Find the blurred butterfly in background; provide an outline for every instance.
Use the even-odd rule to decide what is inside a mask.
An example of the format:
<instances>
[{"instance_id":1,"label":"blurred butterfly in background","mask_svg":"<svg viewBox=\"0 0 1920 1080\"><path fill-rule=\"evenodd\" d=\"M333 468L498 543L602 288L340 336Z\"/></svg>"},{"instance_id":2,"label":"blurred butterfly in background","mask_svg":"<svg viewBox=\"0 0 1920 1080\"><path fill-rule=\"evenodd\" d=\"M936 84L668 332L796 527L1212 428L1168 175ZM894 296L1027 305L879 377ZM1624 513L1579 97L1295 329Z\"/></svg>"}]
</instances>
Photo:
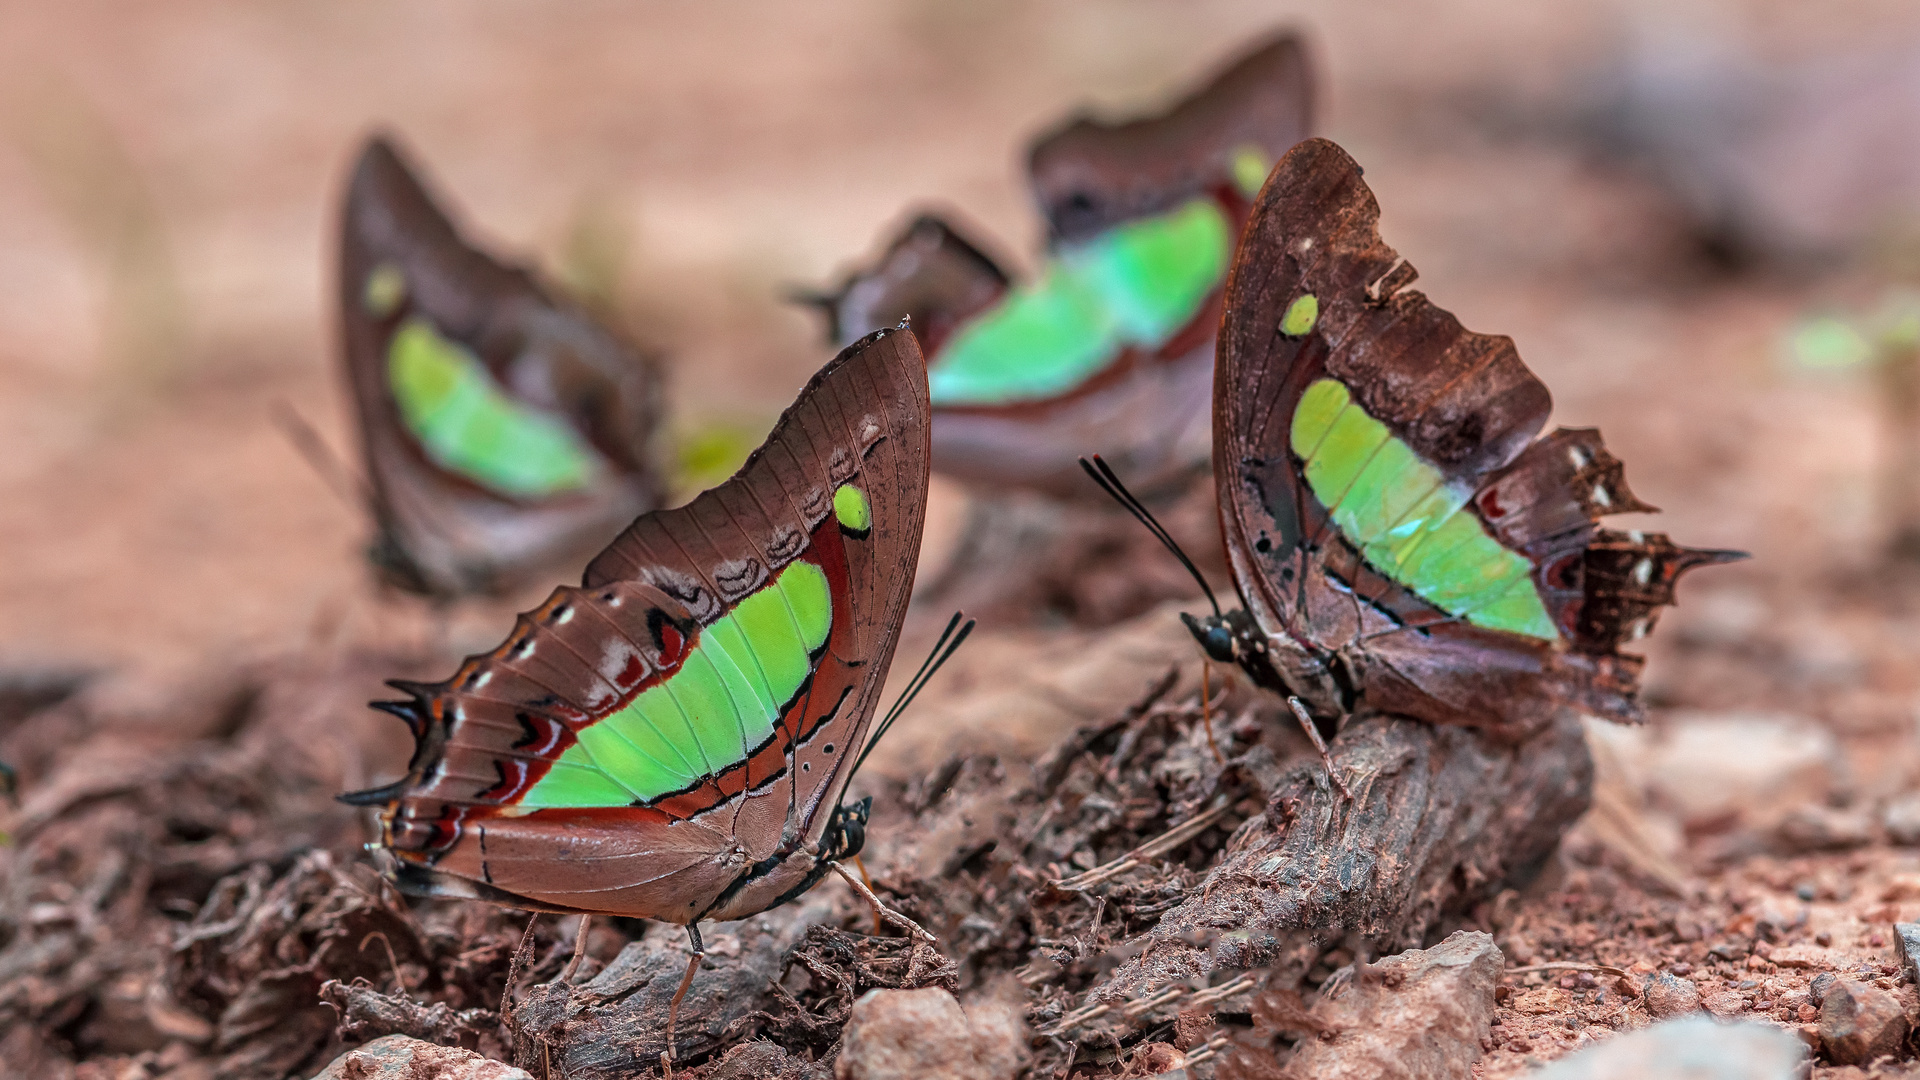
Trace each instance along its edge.
<instances>
[{"instance_id":1,"label":"blurred butterfly in background","mask_svg":"<svg viewBox=\"0 0 1920 1080\"><path fill-rule=\"evenodd\" d=\"M1463 724L1517 739L1547 724L1561 706L1626 723L1642 718L1636 692L1643 660L1618 648L1647 634L1684 571L1746 557L1743 553L1684 548L1660 534L1602 528L1603 515L1655 510L1632 495L1596 429L1561 428L1537 438L1551 410L1551 396L1506 337L1472 333L1409 285L1417 274L1378 236L1378 205L1351 157L1332 142L1312 138L1283 157L1257 199L1227 287L1214 392L1214 473L1222 533L1243 608L1185 621L1211 658L1240 665L1257 684L1297 700L1296 710L1327 723L1361 710L1395 713L1437 724Z\"/></svg>"},{"instance_id":2,"label":"blurred butterfly in background","mask_svg":"<svg viewBox=\"0 0 1920 1080\"><path fill-rule=\"evenodd\" d=\"M391 143L377 137L368 142L351 177L342 220L339 293L344 358L358 416L376 536L368 555L386 581L408 590L441 597L502 593L582 563L635 517L659 504L664 489L651 449L660 418L661 379L656 364L572 305L551 295L529 274L470 246Z\"/></svg>"},{"instance_id":3,"label":"blurred butterfly in background","mask_svg":"<svg viewBox=\"0 0 1920 1080\"><path fill-rule=\"evenodd\" d=\"M1313 79L1303 44L1291 32L1261 44L1160 116L1112 124L1080 116L1037 141L1029 154L1029 179L1050 231L1048 256L1032 282L1017 284L955 226L932 214L916 218L873 267L852 274L833 294L810 298L828 314L831 337L842 343L907 316L929 357L936 470L961 478L1082 497L1077 456L1097 450L1127 468L1146 489L1191 477L1209 453L1206 423L1221 287L1251 199L1274 161L1312 129Z\"/></svg>"}]
</instances>

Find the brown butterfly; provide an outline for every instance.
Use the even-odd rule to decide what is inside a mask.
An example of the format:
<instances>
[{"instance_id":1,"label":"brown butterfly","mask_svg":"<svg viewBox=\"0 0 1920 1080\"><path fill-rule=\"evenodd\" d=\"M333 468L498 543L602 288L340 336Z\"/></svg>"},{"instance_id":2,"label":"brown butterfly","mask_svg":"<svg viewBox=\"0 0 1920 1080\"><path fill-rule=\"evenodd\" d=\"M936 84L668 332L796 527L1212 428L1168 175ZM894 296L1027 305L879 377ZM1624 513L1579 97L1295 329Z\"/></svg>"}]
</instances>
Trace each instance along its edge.
<instances>
[{"instance_id":1,"label":"brown butterfly","mask_svg":"<svg viewBox=\"0 0 1920 1080\"><path fill-rule=\"evenodd\" d=\"M1356 163L1332 142L1313 138L1283 157L1257 200L1228 285L1214 390L1215 481L1223 537L1244 608L1185 620L1210 657L1240 665L1256 683L1297 700L1299 710L1329 722L1363 709L1480 728L1514 739L1540 729L1562 707L1629 723L1642 717L1636 691L1643 660L1618 649L1646 635L1687 569L1744 558L1744 553L1683 548L1662 534L1602 528L1604 515L1654 510L1633 496L1596 430L1562 428L1540 438L1552 398L1507 338L1473 333L1409 285L1416 271L1378 236L1379 208Z\"/></svg>"},{"instance_id":2,"label":"brown butterfly","mask_svg":"<svg viewBox=\"0 0 1920 1080\"><path fill-rule=\"evenodd\" d=\"M396 683L411 699L378 704L408 722L417 744L405 778L343 800L381 807L382 870L408 894L478 899L526 909L652 918L688 926L698 960L698 922L739 919L797 897L863 845L869 803L842 804L849 778L901 706L868 737L914 579L928 487L929 416L924 359L911 332L880 330L849 347L815 376L736 476L683 507L644 514L589 564L580 588L560 587L489 654L468 658L447 681L429 685ZM939 648L916 685L945 657Z\"/></svg>"},{"instance_id":3,"label":"brown butterfly","mask_svg":"<svg viewBox=\"0 0 1920 1080\"><path fill-rule=\"evenodd\" d=\"M962 478L1027 487L1076 498L1085 492L1075 465L1078 455L1098 449L1150 487L1183 483L1203 465L1209 448L1205 425L1221 287L1251 199L1275 159L1312 130L1313 81L1305 47L1291 32L1261 43L1160 115L1115 124L1079 116L1037 140L1029 155L1030 182L1050 232L1050 255L1031 283L1016 284L983 249L937 215L918 216L872 267L852 274L831 294L810 298L828 314L831 336L840 343L908 316L930 359L936 469Z\"/></svg>"},{"instance_id":4,"label":"brown butterfly","mask_svg":"<svg viewBox=\"0 0 1920 1080\"><path fill-rule=\"evenodd\" d=\"M546 292L526 270L503 264L467 243L389 141L370 139L351 177L342 218L339 294L345 364L358 413L376 537L368 556L388 581L413 591L442 596L505 592L569 564L578 566L636 515L658 505L664 488L649 450L661 412L658 366L576 308Z\"/></svg>"}]
</instances>

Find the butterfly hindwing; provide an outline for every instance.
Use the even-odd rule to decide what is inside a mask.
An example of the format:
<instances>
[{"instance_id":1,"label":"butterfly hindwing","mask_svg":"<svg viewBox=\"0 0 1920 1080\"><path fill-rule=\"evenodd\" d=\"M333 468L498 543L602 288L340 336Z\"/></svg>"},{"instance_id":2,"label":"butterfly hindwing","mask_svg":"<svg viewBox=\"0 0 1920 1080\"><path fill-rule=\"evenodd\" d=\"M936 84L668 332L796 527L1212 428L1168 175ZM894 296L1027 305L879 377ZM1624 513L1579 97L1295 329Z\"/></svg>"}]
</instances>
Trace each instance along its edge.
<instances>
[{"instance_id":1,"label":"butterfly hindwing","mask_svg":"<svg viewBox=\"0 0 1920 1080\"><path fill-rule=\"evenodd\" d=\"M442 596L505 590L600 547L631 517L656 505L662 492L649 449L659 416L659 379L653 363L579 311L552 298L527 272L499 262L466 242L392 144L370 140L351 177L343 215L339 290L346 364L358 411L376 527L375 562L395 584Z\"/></svg>"},{"instance_id":2,"label":"butterfly hindwing","mask_svg":"<svg viewBox=\"0 0 1920 1080\"><path fill-rule=\"evenodd\" d=\"M426 689L415 705L426 730L408 779L386 810L387 844L397 879L415 891L478 896L527 907L604 912L682 921L734 917L762 909L807 883L884 681L911 586L924 512L929 450L924 363L911 333L883 331L851 347L814 378L737 476L680 508L642 515L590 564L581 587L559 589L491 653L469 659L449 681Z\"/></svg>"},{"instance_id":3,"label":"butterfly hindwing","mask_svg":"<svg viewBox=\"0 0 1920 1080\"><path fill-rule=\"evenodd\" d=\"M1279 163L1258 200L1228 286L1215 393L1215 476L1230 561L1249 612L1294 660L1297 688L1329 712L1364 705L1442 722L1524 731L1562 704L1632 720L1639 659L1617 653L1616 645L1645 633L1684 568L1734 556L1678 547L1659 534L1608 533L1594 524L1602 514L1652 510L1632 495L1596 431L1567 428L1537 439L1552 407L1547 388L1523 364L1510 338L1472 333L1410 285L1415 271L1378 236L1378 206L1351 158L1329 141L1302 142Z\"/></svg>"}]
</instances>

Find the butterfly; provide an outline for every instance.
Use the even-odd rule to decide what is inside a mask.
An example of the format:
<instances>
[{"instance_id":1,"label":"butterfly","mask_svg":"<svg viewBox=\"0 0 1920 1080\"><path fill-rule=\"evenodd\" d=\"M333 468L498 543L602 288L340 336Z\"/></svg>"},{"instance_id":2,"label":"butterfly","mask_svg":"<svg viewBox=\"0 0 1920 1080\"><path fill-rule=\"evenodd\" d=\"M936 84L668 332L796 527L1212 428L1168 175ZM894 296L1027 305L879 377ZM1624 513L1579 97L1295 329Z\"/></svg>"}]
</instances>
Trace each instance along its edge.
<instances>
[{"instance_id":1,"label":"butterfly","mask_svg":"<svg viewBox=\"0 0 1920 1080\"><path fill-rule=\"evenodd\" d=\"M1480 728L1515 740L1541 728L1561 706L1626 723L1642 719L1636 693L1643 660L1618 648L1647 634L1683 572L1746 557L1745 553L1684 548L1662 534L1603 528L1598 519L1610 514L1654 511L1626 488L1622 468L1594 429L1562 428L1538 437L1552 407L1547 387L1523 364L1510 338L1472 333L1410 285L1416 271L1379 238L1377 204L1353 159L1332 142L1313 138L1283 157L1258 197L1227 287L1214 392L1214 472L1220 523L1242 608L1184 620L1210 658L1242 667L1255 683L1293 698L1303 718L1337 719L1363 709Z\"/></svg>"},{"instance_id":2,"label":"butterfly","mask_svg":"<svg viewBox=\"0 0 1920 1080\"><path fill-rule=\"evenodd\" d=\"M385 875L408 894L477 899L530 910L644 917L687 925L699 960L698 922L743 918L798 897L862 845L871 800L842 804L850 777L901 705L867 738L912 588L929 481L930 419L924 360L913 335L903 328L876 332L846 349L815 376L735 476L684 506L642 515L590 563L579 587L562 587L518 621L504 642L437 684L391 683L409 698L375 704L407 721L417 743L405 777L385 787L341 796L346 803L381 807L377 858Z\"/></svg>"},{"instance_id":3,"label":"butterfly","mask_svg":"<svg viewBox=\"0 0 1920 1080\"><path fill-rule=\"evenodd\" d=\"M1205 423L1221 289L1239 228L1272 161L1311 130L1312 73L1300 38L1288 33L1258 46L1162 115L1113 124L1079 116L1038 140L1029 155L1032 192L1047 218L1051 251L1032 282L1015 284L993 259L952 224L932 214L915 218L873 267L851 274L836 292L811 298L828 314L831 336L840 343L907 315L929 355L936 468L962 478L1078 496L1077 455L1097 447L1153 482L1190 477L1208 453Z\"/></svg>"},{"instance_id":4,"label":"butterfly","mask_svg":"<svg viewBox=\"0 0 1920 1080\"><path fill-rule=\"evenodd\" d=\"M637 515L659 504L664 488L648 449L661 415L658 366L579 310L547 293L526 270L502 264L466 242L389 140L370 139L351 176L342 217L339 294L345 364L357 408L376 535L368 556L387 581L412 591L439 596L506 592L569 562L576 567Z\"/></svg>"}]
</instances>

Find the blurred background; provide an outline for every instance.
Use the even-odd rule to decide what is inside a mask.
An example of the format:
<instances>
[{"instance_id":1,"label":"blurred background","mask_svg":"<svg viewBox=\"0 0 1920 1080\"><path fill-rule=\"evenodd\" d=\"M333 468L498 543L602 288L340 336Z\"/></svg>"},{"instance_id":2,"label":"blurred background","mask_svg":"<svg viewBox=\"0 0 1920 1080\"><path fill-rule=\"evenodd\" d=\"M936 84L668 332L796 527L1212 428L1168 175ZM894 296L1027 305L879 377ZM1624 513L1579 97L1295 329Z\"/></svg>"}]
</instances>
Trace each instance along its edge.
<instances>
[{"instance_id":1,"label":"blurred background","mask_svg":"<svg viewBox=\"0 0 1920 1080\"><path fill-rule=\"evenodd\" d=\"M1021 171L1026 139L1078 105L1117 115L1154 108L1271 27L1304 27L1323 76L1322 130L1355 153L1385 208L1384 235L1422 270L1421 286L1473 329L1509 333L1556 394L1559 423L1603 426L1640 496L1667 509L1662 524L1688 543L1753 550L1754 563L1689 581L1673 623L1733 634L1766 620L1831 618L1790 597L1837 595L1834 574L1877 572L1889 527L1875 469L1890 451L1882 383L1851 372L1878 340L1866 324L1909 273L1911 227L1920 208L1920 10L1907 0L1630 2L1614 0L1327 3L821 0L803 5L188 0L162 5L9 1L0 7L0 666L159 672L361 632L381 617L359 555L367 525L302 459L272 417L282 401L313 422L344 458L354 459L330 295L336 208L348 164L369 129L399 133L477 238L526 258L668 355L675 431L732 425L756 437L828 353L813 315L782 300L791 288L832 282L918 206L955 209L1030 268L1040 237ZM1821 312L1839 316L1838 359L1820 371L1794 359L1794 335ZM1824 623L1794 635L1814 650L1837 647Z\"/></svg>"}]
</instances>

